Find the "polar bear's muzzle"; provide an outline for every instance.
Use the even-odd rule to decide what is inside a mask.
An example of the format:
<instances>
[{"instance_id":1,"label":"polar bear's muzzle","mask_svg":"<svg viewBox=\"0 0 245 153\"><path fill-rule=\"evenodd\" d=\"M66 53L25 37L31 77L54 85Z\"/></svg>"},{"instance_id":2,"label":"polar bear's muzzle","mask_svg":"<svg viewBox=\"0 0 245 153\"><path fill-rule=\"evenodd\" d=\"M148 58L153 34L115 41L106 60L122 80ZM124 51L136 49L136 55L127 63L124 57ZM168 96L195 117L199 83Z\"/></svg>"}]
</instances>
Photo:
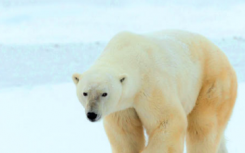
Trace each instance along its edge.
<instances>
[{"instance_id":1,"label":"polar bear's muzzle","mask_svg":"<svg viewBox=\"0 0 245 153\"><path fill-rule=\"evenodd\" d=\"M93 112L88 112L87 114L87 118L92 122L94 122L98 120L98 114L97 114Z\"/></svg>"},{"instance_id":2,"label":"polar bear's muzzle","mask_svg":"<svg viewBox=\"0 0 245 153\"><path fill-rule=\"evenodd\" d=\"M101 118L101 114L99 113L97 112L99 112L98 109L99 106L98 105L96 102L89 102L87 105L86 109L85 107L86 113L86 115L88 119L92 122L96 122L97 121Z\"/></svg>"},{"instance_id":3,"label":"polar bear's muzzle","mask_svg":"<svg viewBox=\"0 0 245 153\"><path fill-rule=\"evenodd\" d=\"M102 116L98 113L99 112L95 110L97 109L93 109L90 107L91 108L86 110L86 115L88 119L92 122L94 122L98 121L101 117Z\"/></svg>"},{"instance_id":4,"label":"polar bear's muzzle","mask_svg":"<svg viewBox=\"0 0 245 153\"><path fill-rule=\"evenodd\" d=\"M92 122L94 122L98 121L101 117L100 115L94 112L89 112L86 114L88 119Z\"/></svg>"}]
</instances>

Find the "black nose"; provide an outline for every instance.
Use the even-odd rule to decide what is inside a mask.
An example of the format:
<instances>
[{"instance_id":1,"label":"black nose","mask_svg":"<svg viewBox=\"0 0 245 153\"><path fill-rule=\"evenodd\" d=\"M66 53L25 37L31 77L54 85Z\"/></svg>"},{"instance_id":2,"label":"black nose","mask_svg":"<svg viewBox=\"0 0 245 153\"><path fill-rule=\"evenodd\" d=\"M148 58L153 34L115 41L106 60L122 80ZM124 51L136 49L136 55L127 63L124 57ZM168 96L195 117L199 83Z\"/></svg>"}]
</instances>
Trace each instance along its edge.
<instances>
[{"instance_id":1,"label":"black nose","mask_svg":"<svg viewBox=\"0 0 245 153\"><path fill-rule=\"evenodd\" d=\"M88 112L87 114L87 118L91 121L95 121L95 120L97 116L98 115L93 112Z\"/></svg>"}]
</instances>

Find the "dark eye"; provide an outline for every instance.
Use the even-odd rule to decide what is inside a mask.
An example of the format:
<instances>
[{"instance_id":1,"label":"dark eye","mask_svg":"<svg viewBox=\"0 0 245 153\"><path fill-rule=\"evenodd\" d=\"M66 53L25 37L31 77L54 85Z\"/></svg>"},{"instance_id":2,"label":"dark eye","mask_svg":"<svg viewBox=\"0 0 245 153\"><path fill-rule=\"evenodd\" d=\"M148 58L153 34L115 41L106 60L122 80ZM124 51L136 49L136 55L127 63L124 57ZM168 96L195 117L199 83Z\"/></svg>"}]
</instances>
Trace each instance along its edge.
<instances>
[{"instance_id":1,"label":"dark eye","mask_svg":"<svg viewBox=\"0 0 245 153\"><path fill-rule=\"evenodd\" d=\"M89 95L85 92L82 94L85 96Z\"/></svg>"},{"instance_id":2,"label":"dark eye","mask_svg":"<svg viewBox=\"0 0 245 153\"><path fill-rule=\"evenodd\" d=\"M102 97L106 97L107 95L107 93L103 93L102 96Z\"/></svg>"}]
</instances>

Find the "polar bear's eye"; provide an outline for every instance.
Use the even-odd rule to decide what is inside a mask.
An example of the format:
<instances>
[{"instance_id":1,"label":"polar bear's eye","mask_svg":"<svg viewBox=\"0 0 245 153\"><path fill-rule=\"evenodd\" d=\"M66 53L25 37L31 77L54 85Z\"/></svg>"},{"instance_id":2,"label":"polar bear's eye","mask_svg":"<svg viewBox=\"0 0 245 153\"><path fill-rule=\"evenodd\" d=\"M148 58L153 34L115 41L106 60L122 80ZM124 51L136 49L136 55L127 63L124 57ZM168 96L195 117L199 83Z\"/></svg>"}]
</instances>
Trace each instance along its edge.
<instances>
[{"instance_id":1,"label":"polar bear's eye","mask_svg":"<svg viewBox=\"0 0 245 153\"><path fill-rule=\"evenodd\" d=\"M85 92L82 94L85 96L89 95Z\"/></svg>"},{"instance_id":2,"label":"polar bear's eye","mask_svg":"<svg viewBox=\"0 0 245 153\"><path fill-rule=\"evenodd\" d=\"M103 93L102 96L102 97L106 97L107 95L107 93Z\"/></svg>"}]
</instances>

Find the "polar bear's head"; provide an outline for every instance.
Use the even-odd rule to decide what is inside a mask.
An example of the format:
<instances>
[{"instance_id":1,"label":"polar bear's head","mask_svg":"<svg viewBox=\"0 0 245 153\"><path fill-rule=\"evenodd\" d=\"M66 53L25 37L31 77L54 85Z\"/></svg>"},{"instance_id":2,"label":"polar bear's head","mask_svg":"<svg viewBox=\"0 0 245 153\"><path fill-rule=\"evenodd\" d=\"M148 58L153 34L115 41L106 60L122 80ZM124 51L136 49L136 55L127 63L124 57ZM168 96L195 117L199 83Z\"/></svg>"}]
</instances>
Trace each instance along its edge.
<instances>
[{"instance_id":1,"label":"polar bear's head","mask_svg":"<svg viewBox=\"0 0 245 153\"><path fill-rule=\"evenodd\" d=\"M77 95L79 100L85 109L85 113L86 113L88 119L93 122L98 121L100 118L118 110L119 108L118 104L120 100L122 93L123 86L125 82L126 76L124 75L119 76L115 76L111 74L103 72L98 72L92 71L94 72L87 72L83 74L74 73L72 77L77 89Z\"/></svg>"}]
</instances>

